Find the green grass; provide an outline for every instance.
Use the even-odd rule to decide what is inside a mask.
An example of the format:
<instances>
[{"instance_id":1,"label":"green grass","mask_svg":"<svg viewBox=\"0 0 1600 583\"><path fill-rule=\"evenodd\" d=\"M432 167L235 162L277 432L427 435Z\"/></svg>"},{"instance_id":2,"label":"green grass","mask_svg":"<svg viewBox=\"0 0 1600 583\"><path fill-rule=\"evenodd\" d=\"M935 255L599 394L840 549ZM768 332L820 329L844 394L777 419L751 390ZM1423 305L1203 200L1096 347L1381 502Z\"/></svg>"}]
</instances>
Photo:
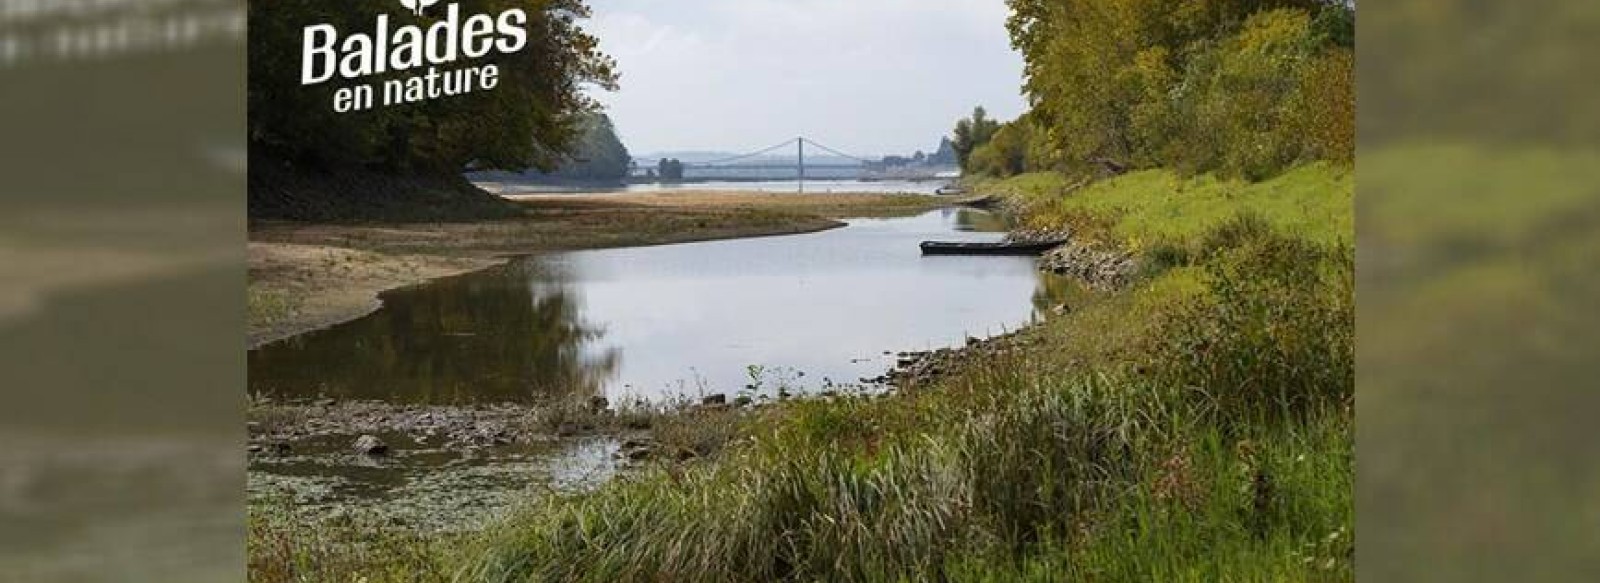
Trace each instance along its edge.
<instances>
[{"instance_id":1,"label":"green grass","mask_svg":"<svg viewBox=\"0 0 1600 583\"><path fill-rule=\"evenodd\" d=\"M1052 173L1025 174L1005 180L981 182L980 189L1013 195L1025 200L1033 211L1029 221L1039 226L1067 223L1083 227L1092 224L1108 231L1109 238L1126 247L1142 249L1163 241L1189 241L1242 212L1257 215L1284 232L1321 244L1353 244L1354 222L1353 204L1354 172L1348 165L1317 163L1295 168L1268 180L1257 183L1220 179L1213 176L1185 177L1169 170L1145 170L1072 189L1063 176Z\"/></svg>"},{"instance_id":2,"label":"green grass","mask_svg":"<svg viewBox=\"0 0 1600 583\"><path fill-rule=\"evenodd\" d=\"M420 563L411 554L395 554L400 563L445 564L454 579L468 581L1213 581L1347 581L1353 577L1353 352L1352 251L1328 225L1302 234L1292 227L1314 221L1289 216L1347 201L1347 179L1317 166L1285 174L1277 188L1324 200L1284 201L1288 195L1258 184L1234 189L1199 179L1191 187L1225 208L1207 209L1202 217L1169 214L1169 202L1139 200L1159 194L1163 174L1133 175L1071 195L1076 206L1038 206L1030 221L1072 221L1061 209L1118 209L1105 235L1160 233L1183 241L1176 260L1150 271L1129 291L1080 294L1070 312L1029 328L1016 341L1022 349L968 364L936 383L880 398L858 396L777 406L727 432L717 456L687 464L668 464L582 495L544 499L472 540L434 543ZM1038 186L1050 180L1030 175L1009 183Z\"/></svg>"}]
</instances>

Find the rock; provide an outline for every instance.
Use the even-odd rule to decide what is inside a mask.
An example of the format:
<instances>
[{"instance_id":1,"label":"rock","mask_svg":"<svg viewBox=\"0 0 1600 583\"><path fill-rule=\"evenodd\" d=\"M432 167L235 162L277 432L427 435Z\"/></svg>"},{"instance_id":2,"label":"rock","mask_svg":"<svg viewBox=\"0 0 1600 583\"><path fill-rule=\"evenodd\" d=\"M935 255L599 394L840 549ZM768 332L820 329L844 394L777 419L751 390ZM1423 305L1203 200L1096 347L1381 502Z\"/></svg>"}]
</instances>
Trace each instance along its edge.
<instances>
[{"instance_id":1,"label":"rock","mask_svg":"<svg viewBox=\"0 0 1600 583\"><path fill-rule=\"evenodd\" d=\"M643 461L649 459L654 453L652 449L648 448L640 448L626 451L624 455L628 459L632 461Z\"/></svg>"},{"instance_id":2,"label":"rock","mask_svg":"<svg viewBox=\"0 0 1600 583\"><path fill-rule=\"evenodd\" d=\"M389 446L375 436L369 435L363 435L355 441L353 445L354 449L360 454L377 457L388 455L389 451Z\"/></svg>"},{"instance_id":3,"label":"rock","mask_svg":"<svg viewBox=\"0 0 1600 583\"><path fill-rule=\"evenodd\" d=\"M1132 255L1124 251L1100 249L1085 243L1073 242L1046 253L1039 260L1039 267L1046 271L1079 279L1090 287L1103 290L1116 290L1130 283L1138 270L1138 262Z\"/></svg>"},{"instance_id":4,"label":"rock","mask_svg":"<svg viewBox=\"0 0 1600 583\"><path fill-rule=\"evenodd\" d=\"M263 446L257 444L253 444L248 446L247 451L250 453L260 453L264 450Z\"/></svg>"},{"instance_id":5,"label":"rock","mask_svg":"<svg viewBox=\"0 0 1600 583\"><path fill-rule=\"evenodd\" d=\"M569 437L577 435L580 431L580 426L574 423L562 423L557 428L556 432L559 437Z\"/></svg>"},{"instance_id":6,"label":"rock","mask_svg":"<svg viewBox=\"0 0 1600 583\"><path fill-rule=\"evenodd\" d=\"M701 404L706 406L721 405L727 404L727 398L725 394L714 394L702 398Z\"/></svg>"}]
</instances>

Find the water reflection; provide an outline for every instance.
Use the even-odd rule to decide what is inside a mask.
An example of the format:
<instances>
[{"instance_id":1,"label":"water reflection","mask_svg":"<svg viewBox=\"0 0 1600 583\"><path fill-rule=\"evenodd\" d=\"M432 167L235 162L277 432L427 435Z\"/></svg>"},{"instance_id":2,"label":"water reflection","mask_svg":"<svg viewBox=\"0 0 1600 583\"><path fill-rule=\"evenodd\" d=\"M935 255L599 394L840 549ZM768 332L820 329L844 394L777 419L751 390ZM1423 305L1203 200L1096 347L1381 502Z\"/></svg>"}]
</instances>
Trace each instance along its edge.
<instances>
[{"instance_id":1,"label":"water reflection","mask_svg":"<svg viewBox=\"0 0 1600 583\"><path fill-rule=\"evenodd\" d=\"M917 244L926 239L989 241L998 239L999 219L974 210L944 210L910 218L852 221L847 228L806 235L566 253L526 259L504 267L386 294L385 307L367 318L265 347L250 354L251 391L281 397L382 399L405 402L529 401L557 395L662 396L718 392L736 393L753 384L761 392L817 390L830 385L850 385L883 373L896 361L895 351L939 348L1015 329L1059 305L1073 292L1060 280L1039 275L1030 257L921 257ZM771 375L751 379L751 366Z\"/></svg>"},{"instance_id":2,"label":"water reflection","mask_svg":"<svg viewBox=\"0 0 1600 583\"><path fill-rule=\"evenodd\" d=\"M1006 216L1001 214L986 212L974 209L961 208L943 211L953 217L955 229L959 231L976 232L987 232L994 233L1007 231L1013 226Z\"/></svg>"},{"instance_id":3,"label":"water reflection","mask_svg":"<svg viewBox=\"0 0 1600 583\"><path fill-rule=\"evenodd\" d=\"M383 399L407 402L452 403L475 401L525 401L541 397L600 394L605 382L615 374L621 357L616 350L587 346L604 335L602 329L584 321L581 297L557 266L541 262L516 262L495 269L386 293L384 308L369 316L331 329L307 334L250 353L250 388L259 395Z\"/></svg>"}]
</instances>

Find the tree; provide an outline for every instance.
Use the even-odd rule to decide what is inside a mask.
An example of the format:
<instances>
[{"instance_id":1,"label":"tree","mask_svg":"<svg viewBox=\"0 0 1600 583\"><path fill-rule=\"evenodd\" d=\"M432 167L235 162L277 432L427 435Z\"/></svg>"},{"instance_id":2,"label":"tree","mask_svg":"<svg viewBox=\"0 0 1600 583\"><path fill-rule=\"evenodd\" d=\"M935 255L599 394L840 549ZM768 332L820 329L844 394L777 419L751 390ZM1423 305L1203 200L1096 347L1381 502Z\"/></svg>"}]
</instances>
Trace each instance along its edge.
<instances>
[{"instance_id":1,"label":"tree","mask_svg":"<svg viewBox=\"0 0 1600 583\"><path fill-rule=\"evenodd\" d=\"M584 114L579 123L581 135L574 143L573 151L568 154L552 176L576 180L619 180L627 176L633 163L632 157L618 136L610 117L602 113Z\"/></svg>"},{"instance_id":2,"label":"tree","mask_svg":"<svg viewBox=\"0 0 1600 583\"><path fill-rule=\"evenodd\" d=\"M683 164L680 160L673 158L674 159L661 158L658 163L657 174L661 180L682 180L684 177L684 168Z\"/></svg>"},{"instance_id":3,"label":"tree","mask_svg":"<svg viewBox=\"0 0 1600 583\"><path fill-rule=\"evenodd\" d=\"M1084 174L1113 169L1164 166L1254 177L1270 174L1301 160L1320 158L1349 159L1343 145L1351 131L1333 119L1353 109L1353 92L1348 90L1348 53L1354 37L1353 3L1324 0L1007 0L1012 12L1008 24L1013 46L1024 56L1024 90L1032 106L1030 114L1057 162L1071 172Z\"/></svg>"},{"instance_id":4,"label":"tree","mask_svg":"<svg viewBox=\"0 0 1600 583\"><path fill-rule=\"evenodd\" d=\"M987 143L978 147L970 156L967 171L971 173L1002 177L1008 177L1027 172L1055 169L1055 163L1050 146L1031 115L1026 114L1011 122L1002 124Z\"/></svg>"},{"instance_id":5,"label":"tree","mask_svg":"<svg viewBox=\"0 0 1600 583\"><path fill-rule=\"evenodd\" d=\"M957 162L964 170L968 168L969 159L973 151L984 144L990 141L999 128L999 122L988 118L986 110L979 106L974 109L971 118L959 120L955 128L952 147L957 157Z\"/></svg>"}]
</instances>

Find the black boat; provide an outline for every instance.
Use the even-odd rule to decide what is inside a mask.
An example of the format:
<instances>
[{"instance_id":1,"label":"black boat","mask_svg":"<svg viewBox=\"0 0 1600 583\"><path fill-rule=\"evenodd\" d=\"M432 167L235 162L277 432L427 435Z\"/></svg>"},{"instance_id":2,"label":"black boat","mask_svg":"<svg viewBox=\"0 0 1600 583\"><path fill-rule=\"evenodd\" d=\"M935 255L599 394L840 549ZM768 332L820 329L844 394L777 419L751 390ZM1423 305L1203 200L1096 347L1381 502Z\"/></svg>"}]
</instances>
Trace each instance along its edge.
<instances>
[{"instance_id":1,"label":"black boat","mask_svg":"<svg viewBox=\"0 0 1600 583\"><path fill-rule=\"evenodd\" d=\"M1029 242L1008 242L986 243L952 242L926 241L920 244L923 255L1012 255L1021 256L1038 255L1062 244L1063 241Z\"/></svg>"}]
</instances>

